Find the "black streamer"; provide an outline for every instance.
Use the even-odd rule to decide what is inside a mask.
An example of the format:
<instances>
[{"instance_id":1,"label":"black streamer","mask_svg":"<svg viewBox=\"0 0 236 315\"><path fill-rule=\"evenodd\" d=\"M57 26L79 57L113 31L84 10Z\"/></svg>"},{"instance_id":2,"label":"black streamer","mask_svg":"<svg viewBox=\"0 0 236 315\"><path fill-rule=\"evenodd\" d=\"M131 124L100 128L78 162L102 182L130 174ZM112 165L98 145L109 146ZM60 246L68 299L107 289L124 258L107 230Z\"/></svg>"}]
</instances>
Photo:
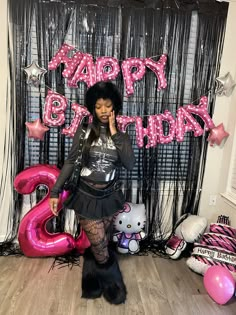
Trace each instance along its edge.
<instances>
[{"instance_id":1,"label":"black streamer","mask_svg":"<svg viewBox=\"0 0 236 315\"><path fill-rule=\"evenodd\" d=\"M147 116L162 113L168 109L174 116L179 107L191 103L198 104L200 97L204 95L209 96L209 113L213 116L215 97L213 93L215 78L218 76L223 45L228 4L204 0L194 1L171 0L167 1L79 1L9 0L9 14L12 27L13 46L9 53L9 61L12 83L12 105L15 94L17 113L12 119L14 143L9 152L5 152L6 156L16 156L10 167L13 178L26 167L40 163L56 165L60 168L63 164L72 141L61 133L62 129L70 124L73 114L69 104L66 113L65 125L49 129L43 141L28 139L24 122L43 117L44 102L49 88L64 95L71 101L84 105L84 96L87 88L85 84L80 82L77 89L69 89L63 76L64 65L62 64L54 71L47 71L39 88L30 87L26 83L26 78L23 69L35 59L39 65L47 69L48 64L62 44L66 42L82 52L92 54L95 59L102 56L112 56L122 61L130 57L146 58L151 56L156 62L162 53L166 53L168 58L166 70L167 88L157 92L158 80L150 69L146 70L145 78L135 83L135 93L127 99L125 95L123 77L120 73L115 81L123 94L123 115L143 117L144 127L147 122ZM197 214L207 150L206 132L202 137L195 138L192 133L186 133L183 142L179 143L175 141L165 145L159 144L154 148L137 148L134 125L130 125L127 130L130 135L135 151L137 162L133 172L122 171L121 176L124 182L127 200L145 204L147 213L147 222L146 226L147 238L141 242L141 252L149 251L164 254L164 245L169 234L180 216L186 213ZM13 227L8 229L5 242L0 244L0 254L4 255L9 247L9 254L15 251L10 245L17 236L22 205L22 197L14 191L14 211L9 213L9 223L13 221ZM60 223L58 229L64 230L64 211L58 219ZM195 38L195 46L191 48L189 43L191 38ZM4 191L4 178L1 178L1 190ZM53 267L61 262L60 258L56 258ZM167 134L168 128L162 126Z\"/></svg>"}]
</instances>

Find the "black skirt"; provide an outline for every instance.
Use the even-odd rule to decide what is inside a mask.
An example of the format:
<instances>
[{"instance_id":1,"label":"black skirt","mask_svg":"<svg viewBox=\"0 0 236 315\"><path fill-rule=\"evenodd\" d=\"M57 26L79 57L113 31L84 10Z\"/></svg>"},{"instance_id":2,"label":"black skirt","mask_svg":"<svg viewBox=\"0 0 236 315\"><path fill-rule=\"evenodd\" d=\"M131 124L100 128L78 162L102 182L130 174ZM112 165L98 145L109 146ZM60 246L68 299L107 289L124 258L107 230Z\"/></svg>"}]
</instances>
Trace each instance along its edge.
<instances>
[{"instance_id":1,"label":"black skirt","mask_svg":"<svg viewBox=\"0 0 236 315\"><path fill-rule=\"evenodd\" d=\"M103 189L98 189L92 186L87 183L82 179L80 179L79 187L77 191L68 197L68 198L64 203L65 208L73 209L79 216L90 219L95 219L93 220L109 217L114 215L115 213L123 208L125 202L125 198L123 193L121 189L121 182L114 181L107 187Z\"/></svg>"}]
</instances>

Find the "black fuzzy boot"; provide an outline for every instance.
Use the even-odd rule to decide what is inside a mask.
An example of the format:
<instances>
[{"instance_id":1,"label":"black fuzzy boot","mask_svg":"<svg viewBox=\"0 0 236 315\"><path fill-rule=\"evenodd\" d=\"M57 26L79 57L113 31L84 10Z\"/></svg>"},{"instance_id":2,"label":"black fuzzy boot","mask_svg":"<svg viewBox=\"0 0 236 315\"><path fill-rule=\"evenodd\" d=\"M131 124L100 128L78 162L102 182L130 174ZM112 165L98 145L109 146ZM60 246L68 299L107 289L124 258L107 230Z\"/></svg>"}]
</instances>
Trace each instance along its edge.
<instances>
[{"instance_id":1,"label":"black fuzzy boot","mask_svg":"<svg viewBox=\"0 0 236 315\"><path fill-rule=\"evenodd\" d=\"M97 264L95 261L93 254L91 253L90 249L86 249L86 250L84 254L84 259L82 275L82 298L94 299L100 297L102 294L102 287L100 282L98 278L96 270L97 270Z\"/></svg>"},{"instance_id":2,"label":"black fuzzy boot","mask_svg":"<svg viewBox=\"0 0 236 315\"><path fill-rule=\"evenodd\" d=\"M110 252L110 256L108 260L105 264L98 264L97 262L97 274L101 282L103 293L104 298L110 303L113 304L120 304L125 302L127 293L126 287L123 281L123 279L118 263L114 254L114 253Z\"/></svg>"}]
</instances>

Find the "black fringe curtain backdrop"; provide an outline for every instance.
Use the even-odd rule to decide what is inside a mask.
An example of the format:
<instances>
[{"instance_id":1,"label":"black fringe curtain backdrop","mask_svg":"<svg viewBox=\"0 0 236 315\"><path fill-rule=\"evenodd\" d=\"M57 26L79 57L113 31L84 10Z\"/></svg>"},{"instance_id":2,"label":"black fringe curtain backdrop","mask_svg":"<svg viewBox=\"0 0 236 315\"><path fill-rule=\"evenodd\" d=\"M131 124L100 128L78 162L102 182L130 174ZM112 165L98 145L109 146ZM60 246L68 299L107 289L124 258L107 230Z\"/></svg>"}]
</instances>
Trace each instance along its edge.
<instances>
[{"instance_id":1,"label":"black fringe curtain backdrop","mask_svg":"<svg viewBox=\"0 0 236 315\"><path fill-rule=\"evenodd\" d=\"M17 110L11 118L15 121L16 135L14 141L15 145L9 167L14 166L14 176L28 166L40 163L55 164L61 168L72 141L61 133L63 126L50 129L45 136L44 141L34 140L27 137L25 122L42 118L45 99L49 88L65 96L71 103L76 101L83 106L87 86L81 81L76 89L68 88L62 73L65 65L61 64L55 71L48 71L48 64L62 44L66 42L82 52L92 54L94 61L97 57L110 56L117 58L121 62L130 57L146 58L151 56L156 62L163 52L168 58L165 74L167 79L167 89L157 91L158 81L153 72L147 69L143 79L135 83L135 90L133 95L126 97L123 78L121 71L115 81L123 95L123 115L134 116L141 116L146 127L148 115L158 114L168 110L175 116L178 107L191 103L198 104L201 96L208 96L209 104L208 110L211 115L214 109L214 83L219 71L227 14L228 4L211 1L170 0L164 1L133 1L125 0L83 1L9 0L9 60L11 75L12 102ZM160 248L172 230L179 217L185 213L197 214L205 163L207 147L207 133L195 138L192 132L186 133L183 142L172 141L168 144L160 144L152 148L138 148L135 141L135 126L130 125L127 131L131 136L137 160L135 168L132 172L122 170L122 177L127 201L145 204L147 213L146 229L148 236L143 245L144 249ZM42 67L47 69L40 86L36 88L27 84L23 69L34 60ZM7 233L6 242L1 245L9 244L16 237L22 205L22 197L15 192L15 216L9 216L9 220L14 220L13 229ZM69 106L66 112L66 127L70 124L73 113ZM63 229L64 220L63 213L57 220L56 229ZM40 195L40 188L36 193Z\"/></svg>"}]
</instances>

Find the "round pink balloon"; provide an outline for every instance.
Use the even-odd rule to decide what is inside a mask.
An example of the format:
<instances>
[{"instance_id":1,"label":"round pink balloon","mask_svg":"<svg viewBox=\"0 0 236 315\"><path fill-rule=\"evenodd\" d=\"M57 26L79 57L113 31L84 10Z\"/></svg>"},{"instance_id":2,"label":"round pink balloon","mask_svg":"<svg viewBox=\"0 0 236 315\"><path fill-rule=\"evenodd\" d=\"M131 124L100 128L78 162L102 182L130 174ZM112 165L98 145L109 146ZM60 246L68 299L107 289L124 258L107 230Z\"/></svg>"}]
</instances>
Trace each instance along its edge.
<instances>
[{"instance_id":1,"label":"round pink balloon","mask_svg":"<svg viewBox=\"0 0 236 315\"><path fill-rule=\"evenodd\" d=\"M204 275L204 285L210 297L217 303L222 305L226 303L231 299L234 294L235 290L235 281L232 275L226 268L219 266L210 266Z\"/></svg>"}]
</instances>

